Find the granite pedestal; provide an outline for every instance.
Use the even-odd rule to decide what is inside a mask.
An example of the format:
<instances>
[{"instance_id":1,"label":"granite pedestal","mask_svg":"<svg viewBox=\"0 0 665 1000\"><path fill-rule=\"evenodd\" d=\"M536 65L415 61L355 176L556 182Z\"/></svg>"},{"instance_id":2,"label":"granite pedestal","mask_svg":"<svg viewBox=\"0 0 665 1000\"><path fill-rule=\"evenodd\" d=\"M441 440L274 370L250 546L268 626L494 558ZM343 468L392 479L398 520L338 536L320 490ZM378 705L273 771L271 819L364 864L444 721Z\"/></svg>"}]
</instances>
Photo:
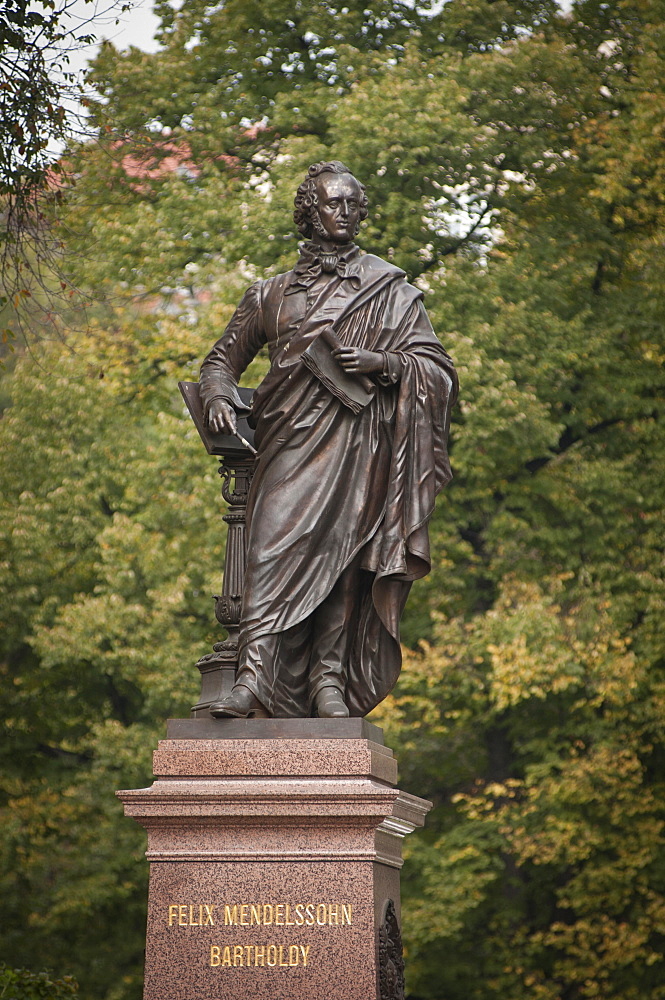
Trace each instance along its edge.
<instances>
[{"instance_id":1,"label":"granite pedestal","mask_svg":"<svg viewBox=\"0 0 665 1000\"><path fill-rule=\"evenodd\" d=\"M127 813L147 829L150 878L144 1000L396 1000L403 995L399 895L402 839L423 822L431 803L396 789L397 769L392 752L384 746L381 730L362 720L217 720L209 719L172 720L154 755L155 782L150 788L117 792Z\"/></svg>"}]
</instances>

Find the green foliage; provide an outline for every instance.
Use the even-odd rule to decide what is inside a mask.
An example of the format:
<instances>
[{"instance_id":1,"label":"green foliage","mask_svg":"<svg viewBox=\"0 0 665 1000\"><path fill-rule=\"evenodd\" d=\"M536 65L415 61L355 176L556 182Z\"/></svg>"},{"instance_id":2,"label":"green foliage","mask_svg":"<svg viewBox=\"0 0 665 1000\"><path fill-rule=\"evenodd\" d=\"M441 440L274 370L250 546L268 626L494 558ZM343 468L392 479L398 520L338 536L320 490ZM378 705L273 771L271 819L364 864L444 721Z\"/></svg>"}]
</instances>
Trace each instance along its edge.
<instances>
[{"instance_id":1,"label":"green foliage","mask_svg":"<svg viewBox=\"0 0 665 1000\"><path fill-rule=\"evenodd\" d=\"M193 665L213 638L210 594L218 589L223 546L214 469L200 452L192 424L173 392L177 376L187 375L192 357L203 350L196 332L163 315L160 326L146 325L141 358L134 361L136 338L145 321L136 314L126 317L127 327L108 333L98 328L43 350L40 359L22 358L11 378L12 404L2 420L2 550L3 664L0 672L4 725L9 738L3 748L2 886L7 922L2 946L13 959L29 964L35 954L48 955L54 968L75 973L88 994L139 997L146 876L141 830L125 821L113 791L149 782L151 750L167 717L186 715L197 694Z\"/></svg>"},{"instance_id":2,"label":"green foliage","mask_svg":"<svg viewBox=\"0 0 665 1000\"><path fill-rule=\"evenodd\" d=\"M371 211L359 242L403 267L422 289L435 327L459 366L462 390L452 427L453 480L432 519L433 572L415 588L404 619L405 669L395 693L374 713L399 755L402 785L435 802L425 829L409 839L403 885L408 986L418 1000L663 1000L665 613L663 569L665 446L662 429L664 277L665 4L660 0L575 3L567 15L550 2L344 3L208 6L188 0L177 11L163 3L160 53L102 51L93 70L103 98L93 109L101 141L69 151L78 182L63 193L62 233L70 249L68 281L95 294L87 328L22 359L4 382L1 485L3 718L10 737L3 761L0 885L10 921L4 954L28 966L36 953L60 974L75 973L87 997L128 1000L139 997L146 871L140 831L123 818L112 791L149 781L149 754L167 715L183 715L196 694L192 665L214 636L209 595L218 589L224 542L214 472L177 397L176 379L192 376L249 281L290 267L297 243L290 218L294 189L310 161L343 158L367 185ZM245 376L254 385L266 366L260 357Z\"/></svg>"},{"instance_id":3,"label":"green foliage","mask_svg":"<svg viewBox=\"0 0 665 1000\"><path fill-rule=\"evenodd\" d=\"M33 973L25 969L12 969L0 962L0 996L5 1000L64 1000L68 998L76 999L78 989L76 984L70 977L66 977L62 980L52 980L46 972Z\"/></svg>"},{"instance_id":4,"label":"green foliage","mask_svg":"<svg viewBox=\"0 0 665 1000\"><path fill-rule=\"evenodd\" d=\"M76 289L71 286L61 266L65 243L49 224L61 203L61 189L67 182L66 162L57 155L72 138L93 137L81 108L86 104L84 75L72 69L72 57L96 41L89 28L97 11L91 0L5 0L0 7L0 365L15 349L16 343L31 342L62 332L67 326ZM104 14L128 11L131 2L111 0Z\"/></svg>"},{"instance_id":5,"label":"green foliage","mask_svg":"<svg viewBox=\"0 0 665 1000\"><path fill-rule=\"evenodd\" d=\"M7 0L0 13L0 194L27 197L33 188L43 186L51 158L47 151L49 140L63 140L69 132L66 102L75 75L67 70L69 48L90 44L91 37L79 27L72 27L67 4L51 2L28 4L23 0Z\"/></svg>"}]
</instances>

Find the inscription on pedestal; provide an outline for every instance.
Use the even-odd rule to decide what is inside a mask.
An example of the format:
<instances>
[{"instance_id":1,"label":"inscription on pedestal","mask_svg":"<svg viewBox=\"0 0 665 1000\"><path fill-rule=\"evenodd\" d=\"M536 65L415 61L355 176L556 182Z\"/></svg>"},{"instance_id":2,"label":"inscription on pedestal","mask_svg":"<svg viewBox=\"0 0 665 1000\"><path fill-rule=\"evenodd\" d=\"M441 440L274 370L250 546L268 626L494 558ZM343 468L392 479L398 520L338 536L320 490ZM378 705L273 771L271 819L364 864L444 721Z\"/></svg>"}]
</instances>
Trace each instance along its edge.
<instances>
[{"instance_id":1,"label":"inscription on pedestal","mask_svg":"<svg viewBox=\"0 0 665 1000\"><path fill-rule=\"evenodd\" d=\"M212 968L282 968L307 967L316 956L316 949L310 944L296 944L287 940L260 943L240 940L235 930L242 928L265 927L275 928L282 927L351 927L353 922L353 907L351 903L325 902L278 903L274 902L238 903L169 903L165 918L166 926L177 931L182 929L216 927L220 932L220 943L215 943L205 946L202 952Z\"/></svg>"},{"instance_id":2,"label":"inscription on pedestal","mask_svg":"<svg viewBox=\"0 0 665 1000\"><path fill-rule=\"evenodd\" d=\"M343 863L229 863L153 863L149 911L145 1000L264 1000L271 1000L286 988L291 1000L341 999L366 1000L376 995L375 922L372 864L349 867Z\"/></svg>"},{"instance_id":3,"label":"inscription on pedestal","mask_svg":"<svg viewBox=\"0 0 665 1000\"><path fill-rule=\"evenodd\" d=\"M223 739L216 734L227 725L212 723L212 735L187 739L187 734L161 742L154 761L159 776L152 787L120 793L128 811L147 827L151 869L146 949L145 1000L403 1000L404 982L398 918L401 839L422 821L430 804L393 788L394 764L391 752L352 729L367 726L358 719L331 720L264 720L227 724L232 730ZM291 727L280 733L272 724Z\"/></svg>"}]
</instances>

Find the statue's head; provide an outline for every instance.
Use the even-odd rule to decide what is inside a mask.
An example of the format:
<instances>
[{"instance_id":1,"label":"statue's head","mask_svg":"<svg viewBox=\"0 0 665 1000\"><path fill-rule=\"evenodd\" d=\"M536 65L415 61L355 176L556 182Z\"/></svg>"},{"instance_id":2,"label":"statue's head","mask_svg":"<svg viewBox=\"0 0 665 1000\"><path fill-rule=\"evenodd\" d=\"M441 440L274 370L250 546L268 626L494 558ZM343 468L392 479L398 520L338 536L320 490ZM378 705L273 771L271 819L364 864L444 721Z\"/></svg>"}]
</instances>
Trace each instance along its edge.
<instances>
[{"instance_id":1,"label":"statue's head","mask_svg":"<svg viewBox=\"0 0 665 1000\"><path fill-rule=\"evenodd\" d=\"M300 233L307 239L319 237L342 245L353 239L358 232L359 224L368 216L368 202L364 187L342 162L334 160L319 162L310 166L306 177L297 190L295 201L294 221Z\"/></svg>"}]
</instances>

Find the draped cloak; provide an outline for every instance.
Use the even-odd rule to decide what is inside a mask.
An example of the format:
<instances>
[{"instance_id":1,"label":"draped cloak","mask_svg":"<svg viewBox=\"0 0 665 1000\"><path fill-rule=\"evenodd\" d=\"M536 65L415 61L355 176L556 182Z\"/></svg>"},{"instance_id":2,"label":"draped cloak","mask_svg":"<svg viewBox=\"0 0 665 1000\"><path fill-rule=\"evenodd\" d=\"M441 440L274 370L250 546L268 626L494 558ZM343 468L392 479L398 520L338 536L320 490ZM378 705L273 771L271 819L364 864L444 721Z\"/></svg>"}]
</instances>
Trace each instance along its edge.
<instances>
[{"instance_id":1,"label":"draped cloak","mask_svg":"<svg viewBox=\"0 0 665 1000\"><path fill-rule=\"evenodd\" d=\"M422 293L406 282L404 272L373 255L360 255L354 247L343 276L333 275L312 303L294 271L255 283L246 293L226 330L203 363L199 388L204 406L217 396L245 410L237 391L238 378L260 349L267 345L271 363L269 372L254 394L250 414L258 455L247 508L247 563L239 646L240 665L248 643L303 622L328 595L344 570L357 555L363 570L356 606L356 629L350 654L345 699L352 716L364 716L391 691L401 668L399 622L411 584L430 570L428 526L436 495L451 478L447 449L450 409L457 395L457 379L451 359L437 340L422 304ZM357 415L334 396L300 360L304 349L332 322L341 344L399 355L402 376L395 385L378 385L373 400ZM307 703L296 710L307 716Z\"/></svg>"}]
</instances>

